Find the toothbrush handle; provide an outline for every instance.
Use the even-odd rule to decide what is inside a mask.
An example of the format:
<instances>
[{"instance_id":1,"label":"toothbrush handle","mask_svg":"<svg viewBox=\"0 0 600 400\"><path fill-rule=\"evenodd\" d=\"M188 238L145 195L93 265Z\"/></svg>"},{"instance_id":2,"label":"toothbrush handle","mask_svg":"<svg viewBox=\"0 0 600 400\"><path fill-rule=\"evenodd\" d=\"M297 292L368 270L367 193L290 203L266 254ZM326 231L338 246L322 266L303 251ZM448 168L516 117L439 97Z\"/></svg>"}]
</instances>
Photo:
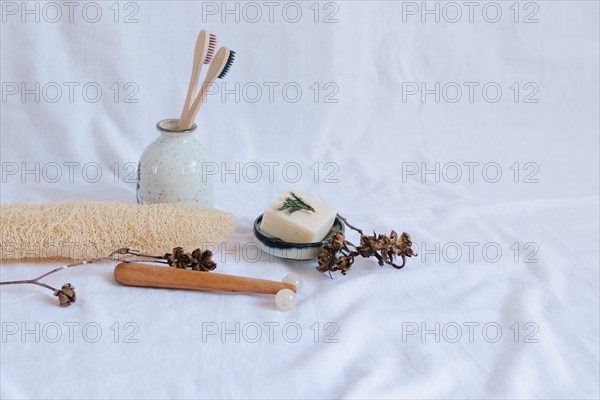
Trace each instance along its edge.
<instances>
[{"instance_id":1,"label":"toothbrush handle","mask_svg":"<svg viewBox=\"0 0 600 400\"><path fill-rule=\"evenodd\" d=\"M184 129L190 129L195 119L211 85L215 83L216 77L209 81L205 81L203 84L200 92L191 106L184 119L182 127Z\"/></svg>"},{"instance_id":2,"label":"toothbrush handle","mask_svg":"<svg viewBox=\"0 0 600 400\"><path fill-rule=\"evenodd\" d=\"M202 104L210 86L216 81L226 65L231 51L225 47L221 47L215 55L211 63L204 82L198 95L191 106L184 119L182 126L187 129L190 129Z\"/></svg>"},{"instance_id":3,"label":"toothbrush handle","mask_svg":"<svg viewBox=\"0 0 600 400\"><path fill-rule=\"evenodd\" d=\"M209 272L204 272L134 263L121 263L115 266L114 275L117 282L129 286L196 290L201 291L211 291L265 294L275 294L282 289L287 288L296 291L295 286L287 283L221 274Z\"/></svg>"},{"instance_id":4,"label":"toothbrush handle","mask_svg":"<svg viewBox=\"0 0 600 400\"><path fill-rule=\"evenodd\" d=\"M183 129L185 128L182 123L189 109L192 102L193 96L196 89L200 74L208 51L209 33L203 29L198 35L195 46L194 51L192 71L185 101L181 114L178 126L178 129Z\"/></svg>"}]
</instances>

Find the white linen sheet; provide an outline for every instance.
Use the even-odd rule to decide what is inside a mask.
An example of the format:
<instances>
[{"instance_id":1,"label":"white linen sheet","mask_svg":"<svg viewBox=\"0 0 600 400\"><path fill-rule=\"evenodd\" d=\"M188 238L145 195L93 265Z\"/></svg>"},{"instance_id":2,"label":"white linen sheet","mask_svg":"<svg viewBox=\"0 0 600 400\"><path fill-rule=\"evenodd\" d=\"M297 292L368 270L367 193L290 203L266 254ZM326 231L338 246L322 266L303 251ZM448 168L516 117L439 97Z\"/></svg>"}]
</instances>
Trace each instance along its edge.
<instances>
[{"instance_id":1,"label":"white linen sheet","mask_svg":"<svg viewBox=\"0 0 600 400\"><path fill-rule=\"evenodd\" d=\"M197 136L208 148L215 163L216 207L237 214L237 231L215 252L219 272L276 280L294 272L305 280L297 307L288 313L276 310L273 297L123 287L113 281L112 264L81 266L47 278L54 285L72 282L79 296L73 306L61 309L49 291L31 285L1 287L0 397L8 398L599 398L599 4L595 1L470 2L339 1L331 2L230 2L152 1L76 3L2 1L1 46L1 202L48 202L80 200L135 202L135 167L143 149L158 135L153 125L161 119L179 116L187 87L196 35L203 27L217 34L219 43L238 53L228 76L216 86L199 112ZM356 226L387 234L391 229L410 232L418 252L401 271L360 258L347 275L329 278L315 270L316 261L292 262L261 255L252 243L252 223L266 205L286 188L296 188L333 205ZM61 264L34 261L0 265L1 281L31 278Z\"/></svg>"}]
</instances>

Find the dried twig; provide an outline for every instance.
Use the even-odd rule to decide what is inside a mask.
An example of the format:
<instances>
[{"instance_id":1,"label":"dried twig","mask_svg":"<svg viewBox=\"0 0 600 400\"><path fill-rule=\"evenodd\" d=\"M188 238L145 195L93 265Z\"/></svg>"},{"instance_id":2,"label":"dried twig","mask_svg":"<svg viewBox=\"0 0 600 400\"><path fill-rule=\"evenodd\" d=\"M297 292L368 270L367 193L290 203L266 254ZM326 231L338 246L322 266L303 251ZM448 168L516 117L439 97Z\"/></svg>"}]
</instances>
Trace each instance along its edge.
<instances>
[{"instance_id":1,"label":"dried twig","mask_svg":"<svg viewBox=\"0 0 600 400\"><path fill-rule=\"evenodd\" d=\"M198 271L210 271L215 269L217 265L212 260L212 252L208 250L203 251L199 249L194 250L191 254L186 252L180 247L173 248L173 253L168 253L162 256L145 255L136 250L132 250L128 248L122 248L114 251L107 256L94 259L76 262L56 268L35 278L27 280L20 280L0 282L0 285L11 285L28 284L40 286L53 291L53 294L58 297L60 306L65 307L70 305L76 301L76 295L75 288L70 283L66 283L59 289L53 287L41 281L43 278L68 268L105 261L122 262L128 262L132 261L141 262L154 262L163 263L176 268L188 268ZM136 258L127 260L119 259L116 255L130 255Z\"/></svg>"}]
</instances>

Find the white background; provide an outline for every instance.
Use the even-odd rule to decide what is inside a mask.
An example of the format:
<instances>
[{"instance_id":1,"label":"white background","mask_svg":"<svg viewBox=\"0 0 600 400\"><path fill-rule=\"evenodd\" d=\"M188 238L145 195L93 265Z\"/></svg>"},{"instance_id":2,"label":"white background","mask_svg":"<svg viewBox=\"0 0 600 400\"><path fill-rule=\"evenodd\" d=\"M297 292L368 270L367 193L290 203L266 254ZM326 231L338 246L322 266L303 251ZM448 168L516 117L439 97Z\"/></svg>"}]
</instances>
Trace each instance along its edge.
<instances>
[{"instance_id":1,"label":"white background","mask_svg":"<svg viewBox=\"0 0 600 400\"><path fill-rule=\"evenodd\" d=\"M216 256L219 272L277 280L294 271L306 282L296 309L285 314L276 310L271 297L127 288L114 283L111 265L82 267L48 279L57 286L68 280L77 287L79 301L67 309L59 308L50 293L34 287L3 287L0 298L2 329L0 385L1 398L391 397L434 398L597 398L599 394L599 7L596 1L475 2L472 9L463 3L379 1L277 2L270 18L268 5L258 1L258 7L232 2L153 1L77 3L70 22L69 7L58 1L62 16L44 2L28 2L26 14L21 2L2 2L1 36L1 202L54 202L68 199L135 202L135 183L127 177L143 150L156 136L155 122L178 115L185 96L196 34L203 27L218 35L219 43L237 51L236 61L221 87L233 92L212 94L199 113L197 137L208 147L220 169L216 177L216 206L237 215L238 229ZM252 243L251 222L274 197L291 186L332 204L355 225L380 232L409 231L420 251L401 272L360 259L348 274L331 280L314 270L315 262L289 262L260 257ZM30 278L57 264L2 264L1 280ZM262 164L261 177L253 183L255 171L248 163ZM62 177L54 183L56 165L61 166ZM72 178L65 163L77 163ZM96 101L93 87L100 87L103 96ZM272 180L266 163L275 163ZM95 165L103 174L95 183ZM71 339L67 323L76 323Z\"/></svg>"}]
</instances>

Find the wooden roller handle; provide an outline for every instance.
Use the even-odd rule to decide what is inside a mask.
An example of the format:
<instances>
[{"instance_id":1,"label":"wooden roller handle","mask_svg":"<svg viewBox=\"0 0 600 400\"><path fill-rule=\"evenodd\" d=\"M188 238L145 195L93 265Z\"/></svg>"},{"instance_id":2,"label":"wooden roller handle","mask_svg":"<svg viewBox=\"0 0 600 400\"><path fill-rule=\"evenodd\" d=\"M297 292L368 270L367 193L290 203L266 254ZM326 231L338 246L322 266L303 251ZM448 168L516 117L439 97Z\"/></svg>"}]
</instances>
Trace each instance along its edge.
<instances>
[{"instance_id":1,"label":"wooden roller handle","mask_svg":"<svg viewBox=\"0 0 600 400\"><path fill-rule=\"evenodd\" d=\"M204 272L134 263L120 263L115 268L114 272L115 278L119 283L130 286L197 290L204 291L237 292L263 294L275 294L282 289L288 288L296 293L296 286L287 283L228 275L209 272Z\"/></svg>"}]
</instances>

